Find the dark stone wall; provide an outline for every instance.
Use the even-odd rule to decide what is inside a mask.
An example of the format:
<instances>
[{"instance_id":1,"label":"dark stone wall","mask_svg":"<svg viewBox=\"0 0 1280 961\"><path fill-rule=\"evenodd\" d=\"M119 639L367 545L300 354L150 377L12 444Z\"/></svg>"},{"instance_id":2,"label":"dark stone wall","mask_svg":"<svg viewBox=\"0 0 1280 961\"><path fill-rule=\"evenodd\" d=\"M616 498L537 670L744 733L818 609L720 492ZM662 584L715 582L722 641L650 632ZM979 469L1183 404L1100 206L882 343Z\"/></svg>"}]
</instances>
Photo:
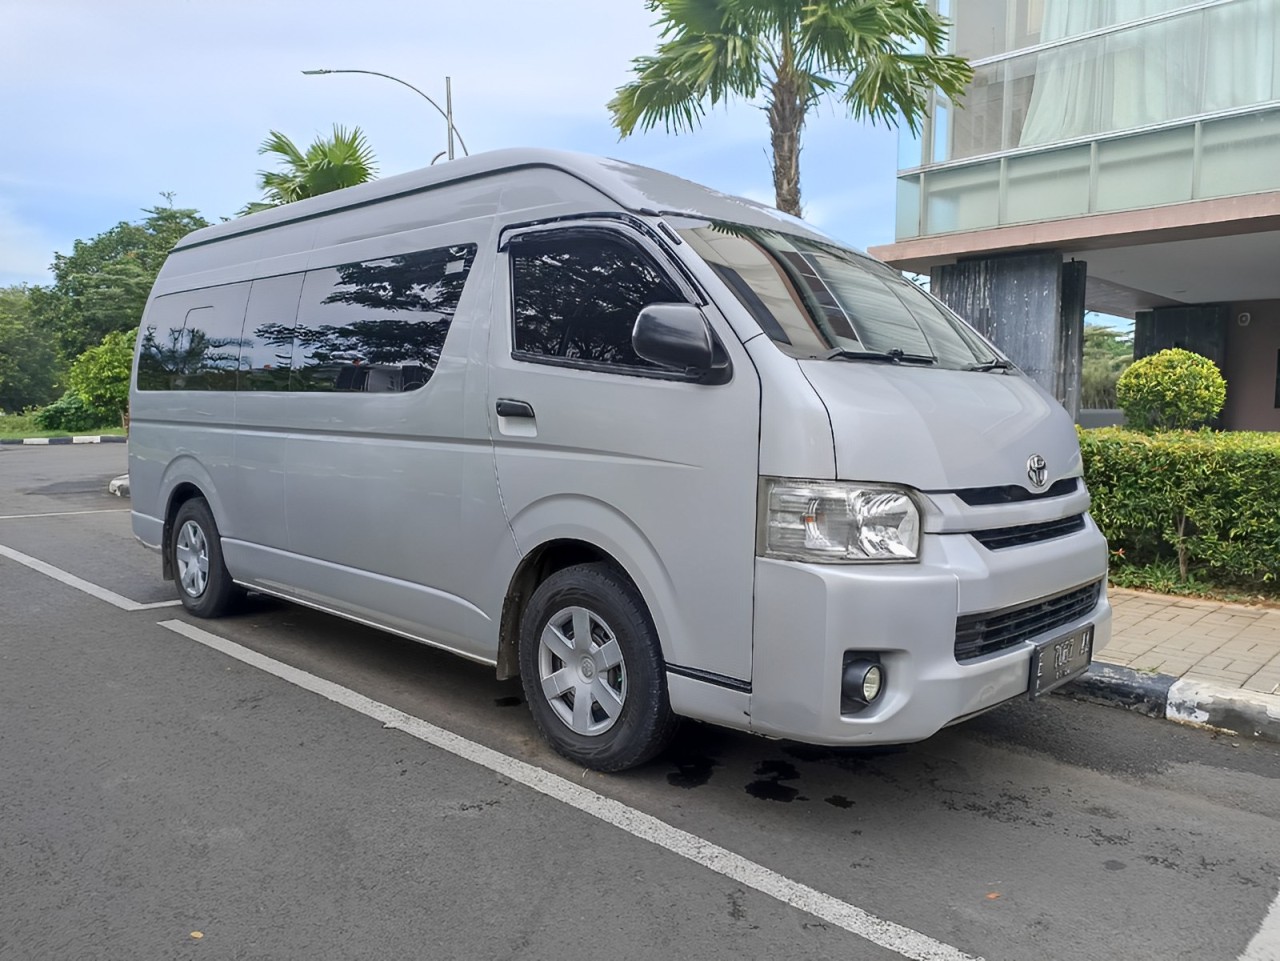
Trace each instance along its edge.
<instances>
[{"instance_id":1,"label":"dark stone wall","mask_svg":"<svg viewBox=\"0 0 1280 961\"><path fill-rule=\"evenodd\" d=\"M931 292L1001 348L1023 370L1057 398L1074 418L1078 414L1083 341L1084 293L1087 265L1076 260L1065 264L1058 251L967 260L931 270Z\"/></svg>"}]
</instances>

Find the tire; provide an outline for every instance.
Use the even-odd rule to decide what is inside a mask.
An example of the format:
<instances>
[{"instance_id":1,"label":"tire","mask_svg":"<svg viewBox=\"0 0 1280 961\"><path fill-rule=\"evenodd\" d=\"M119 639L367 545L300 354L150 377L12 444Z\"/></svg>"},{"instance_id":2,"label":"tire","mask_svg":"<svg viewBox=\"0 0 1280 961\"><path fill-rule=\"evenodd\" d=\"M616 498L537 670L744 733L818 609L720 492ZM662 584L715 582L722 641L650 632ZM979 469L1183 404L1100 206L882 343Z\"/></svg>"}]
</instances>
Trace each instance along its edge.
<instances>
[{"instance_id":1,"label":"tire","mask_svg":"<svg viewBox=\"0 0 1280 961\"><path fill-rule=\"evenodd\" d=\"M640 594L624 576L608 564L592 563L565 568L549 576L534 592L521 618L519 653L522 684L534 720L544 738L563 756L598 771L613 772L643 764L669 744L679 721L670 709L664 665L655 629Z\"/></svg>"},{"instance_id":2,"label":"tire","mask_svg":"<svg viewBox=\"0 0 1280 961\"><path fill-rule=\"evenodd\" d=\"M219 533L208 504L203 498L195 497L183 503L176 514L169 546L170 558L179 595L185 609L198 618L215 618L227 613L243 593L232 580L224 564Z\"/></svg>"}]
</instances>

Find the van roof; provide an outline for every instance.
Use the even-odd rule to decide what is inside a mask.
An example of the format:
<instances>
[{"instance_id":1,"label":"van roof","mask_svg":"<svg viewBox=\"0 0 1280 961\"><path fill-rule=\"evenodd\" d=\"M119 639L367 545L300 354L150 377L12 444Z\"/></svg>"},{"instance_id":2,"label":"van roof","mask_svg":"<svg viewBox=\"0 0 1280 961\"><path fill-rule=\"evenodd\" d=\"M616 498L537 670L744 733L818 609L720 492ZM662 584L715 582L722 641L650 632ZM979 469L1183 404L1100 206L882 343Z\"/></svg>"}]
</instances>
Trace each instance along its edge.
<instances>
[{"instance_id":1,"label":"van roof","mask_svg":"<svg viewBox=\"0 0 1280 961\"><path fill-rule=\"evenodd\" d=\"M665 172L617 160L570 152L536 148L513 148L487 152L336 191L207 227L187 235L174 249L200 245L236 235L390 199L450 184L515 170L542 167L561 171L595 188L623 209L646 215L684 215L746 224L827 239L804 221L748 199L725 194Z\"/></svg>"}]
</instances>

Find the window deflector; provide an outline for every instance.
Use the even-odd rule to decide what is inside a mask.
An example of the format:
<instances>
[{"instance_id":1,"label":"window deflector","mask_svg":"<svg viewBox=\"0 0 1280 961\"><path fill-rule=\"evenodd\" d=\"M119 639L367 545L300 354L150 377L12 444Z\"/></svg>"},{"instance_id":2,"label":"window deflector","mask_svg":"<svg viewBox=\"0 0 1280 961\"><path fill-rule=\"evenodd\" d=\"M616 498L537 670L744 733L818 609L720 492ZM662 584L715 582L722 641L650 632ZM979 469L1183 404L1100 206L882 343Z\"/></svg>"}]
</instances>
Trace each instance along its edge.
<instances>
[{"instance_id":1,"label":"window deflector","mask_svg":"<svg viewBox=\"0 0 1280 961\"><path fill-rule=\"evenodd\" d=\"M511 245L531 236L541 236L554 233L585 231L619 237L637 246L654 261L668 280L695 306L706 306L710 301L694 283L680 260L667 250L664 243L633 226L629 218L607 218L596 215L525 225L516 225L503 228L500 234L499 252L508 252Z\"/></svg>"}]
</instances>

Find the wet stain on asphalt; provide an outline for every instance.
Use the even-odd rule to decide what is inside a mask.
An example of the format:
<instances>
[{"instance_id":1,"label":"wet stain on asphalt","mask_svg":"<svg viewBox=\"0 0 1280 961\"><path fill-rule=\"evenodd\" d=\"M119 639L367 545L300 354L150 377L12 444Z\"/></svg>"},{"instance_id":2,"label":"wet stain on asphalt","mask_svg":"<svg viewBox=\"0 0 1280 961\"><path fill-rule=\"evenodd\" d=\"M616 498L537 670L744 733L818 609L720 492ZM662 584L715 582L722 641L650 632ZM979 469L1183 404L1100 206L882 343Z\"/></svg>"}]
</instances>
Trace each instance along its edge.
<instances>
[{"instance_id":1,"label":"wet stain on asphalt","mask_svg":"<svg viewBox=\"0 0 1280 961\"><path fill-rule=\"evenodd\" d=\"M761 762L754 772L760 779L746 785L746 792L757 799L789 803L800 798L798 789L782 783L784 781L799 780L799 773L795 766L785 761L766 760Z\"/></svg>"},{"instance_id":2,"label":"wet stain on asphalt","mask_svg":"<svg viewBox=\"0 0 1280 961\"><path fill-rule=\"evenodd\" d=\"M713 758L702 755L689 754L673 758L676 770L667 774L667 781L671 786L687 789L703 786L709 781L714 767L718 766L718 762Z\"/></svg>"},{"instance_id":3,"label":"wet stain on asphalt","mask_svg":"<svg viewBox=\"0 0 1280 961\"><path fill-rule=\"evenodd\" d=\"M839 795L833 795L823 799L829 804L838 808L846 809L852 807L855 802L849 798Z\"/></svg>"},{"instance_id":4,"label":"wet stain on asphalt","mask_svg":"<svg viewBox=\"0 0 1280 961\"><path fill-rule=\"evenodd\" d=\"M1104 868L1109 871L1118 871L1126 869L1128 865L1126 862L1118 860L1108 860L1104 862Z\"/></svg>"}]
</instances>

